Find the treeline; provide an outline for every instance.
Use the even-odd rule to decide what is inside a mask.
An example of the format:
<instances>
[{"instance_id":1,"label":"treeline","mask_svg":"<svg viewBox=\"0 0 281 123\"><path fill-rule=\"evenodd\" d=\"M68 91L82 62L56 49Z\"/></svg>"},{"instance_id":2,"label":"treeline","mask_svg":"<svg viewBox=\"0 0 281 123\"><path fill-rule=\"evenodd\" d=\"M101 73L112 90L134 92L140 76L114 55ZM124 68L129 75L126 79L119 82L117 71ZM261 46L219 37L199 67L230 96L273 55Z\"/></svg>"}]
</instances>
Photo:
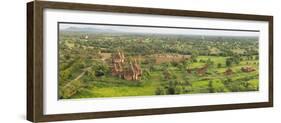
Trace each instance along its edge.
<instances>
[{"instance_id":1,"label":"treeline","mask_svg":"<svg viewBox=\"0 0 281 123\"><path fill-rule=\"evenodd\" d=\"M258 38L240 37L207 37L201 38L197 36L191 37L193 36L170 36L172 35L167 36L163 35L159 36L155 35L112 35L108 34L100 35L90 34L88 41L84 41L83 39L75 38L75 44L80 44L87 47L94 47L98 48L103 52L108 52L112 53L118 49L122 49L124 52L129 53L128 55L144 55L166 53L174 53L186 55L192 55L196 51L198 55L215 56L231 56L237 54L234 50L240 50L244 52L237 53L244 56L251 55L258 55ZM67 36L62 35L63 39L70 38L65 34ZM214 52L213 49L219 50L216 52ZM79 33L75 34L79 36ZM81 35L85 35L82 32Z\"/></svg>"},{"instance_id":2,"label":"treeline","mask_svg":"<svg viewBox=\"0 0 281 123\"><path fill-rule=\"evenodd\" d=\"M254 76L250 76L244 77L234 80L230 78L215 80L208 80L208 85L206 86L199 87L193 86L192 82L189 81L187 77L186 80L182 80L172 79L165 81L162 82L160 86L155 90L155 94L158 95L168 95L181 94L200 93L210 93L229 92L234 92L253 91L257 91L259 88L258 84L254 82L249 81L258 77L255 74Z\"/></svg>"}]
</instances>

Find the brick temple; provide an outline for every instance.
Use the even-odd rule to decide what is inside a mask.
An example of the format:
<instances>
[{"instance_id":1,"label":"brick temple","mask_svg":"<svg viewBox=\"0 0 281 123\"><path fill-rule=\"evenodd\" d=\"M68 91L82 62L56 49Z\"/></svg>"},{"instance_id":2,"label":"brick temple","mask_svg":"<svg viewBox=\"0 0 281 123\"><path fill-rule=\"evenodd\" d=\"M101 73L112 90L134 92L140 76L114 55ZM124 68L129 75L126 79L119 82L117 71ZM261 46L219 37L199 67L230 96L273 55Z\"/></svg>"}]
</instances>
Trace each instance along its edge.
<instances>
[{"instance_id":1,"label":"brick temple","mask_svg":"<svg viewBox=\"0 0 281 123\"><path fill-rule=\"evenodd\" d=\"M136 59L131 60L133 61L125 62L125 57L123 52L117 51L117 53L112 54L112 64L111 73L113 76L117 76L126 80L140 80L142 74L142 70L139 64Z\"/></svg>"}]
</instances>

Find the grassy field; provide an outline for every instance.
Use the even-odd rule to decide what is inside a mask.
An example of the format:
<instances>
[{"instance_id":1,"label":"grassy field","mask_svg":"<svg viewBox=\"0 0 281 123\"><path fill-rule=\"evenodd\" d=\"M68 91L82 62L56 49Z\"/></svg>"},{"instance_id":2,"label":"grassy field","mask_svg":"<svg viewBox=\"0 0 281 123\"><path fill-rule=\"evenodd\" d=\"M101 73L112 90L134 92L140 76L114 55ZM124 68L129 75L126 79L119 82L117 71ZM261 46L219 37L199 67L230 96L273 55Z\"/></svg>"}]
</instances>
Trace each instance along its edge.
<instances>
[{"instance_id":1,"label":"grassy field","mask_svg":"<svg viewBox=\"0 0 281 123\"><path fill-rule=\"evenodd\" d=\"M164 81L162 75L161 71L156 71L151 73L150 79L148 80L134 81L136 82L128 81L124 80L117 77L108 76L101 79L103 81L95 81L93 86L87 89L83 89L71 98L80 98L103 97L109 97L132 96L137 96L141 95L144 96L155 95L155 91L160 85ZM209 89L208 86L211 79L214 84L212 85L220 91L225 92L232 92L227 88L226 88L222 81L226 78L231 78L233 81L245 78L251 76L257 76L259 71L255 71L250 73L244 73L240 70L242 66L246 65L248 61L249 65L257 69L259 68L252 63L259 62L256 60L247 60L240 63L242 64L229 67L236 73L227 77L223 74L228 68L224 67L220 68L211 68L207 71L211 71L217 74L205 75L204 77L198 76L195 74L188 74L183 72L175 67L168 68L177 76L177 80L182 81L186 78L191 82L193 91L188 93L208 93ZM223 66L225 66L225 62L227 57L211 56L200 56L196 59L199 61L202 60L206 60L210 59L216 65L220 63ZM258 86L258 78L254 78L246 81L257 90ZM192 69L193 68L203 67L206 64L197 62L199 63L193 63L190 65Z\"/></svg>"}]
</instances>

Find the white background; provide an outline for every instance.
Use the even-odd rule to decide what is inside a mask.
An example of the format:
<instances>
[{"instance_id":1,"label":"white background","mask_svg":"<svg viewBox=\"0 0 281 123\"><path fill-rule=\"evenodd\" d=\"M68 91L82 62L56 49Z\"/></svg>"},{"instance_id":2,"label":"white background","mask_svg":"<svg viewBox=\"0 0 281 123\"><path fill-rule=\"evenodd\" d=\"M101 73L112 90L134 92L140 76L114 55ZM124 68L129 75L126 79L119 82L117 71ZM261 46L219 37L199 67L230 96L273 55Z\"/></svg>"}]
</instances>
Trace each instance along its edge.
<instances>
[{"instance_id":1,"label":"white background","mask_svg":"<svg viewBox=\"0 0 281 123\"><path fill-rule=\"evenodd\" d=\"M135 97L110 98L98 99L66 100L57 100L58 95L57 68L57 35L57 22L72 22L95 23L126 24L137 25L137 24L146 25L180 27L212 28L223 29L237 29L258 30L260 31L259 38L259 45L260 59L268 59L268 23L260 21L253 21L221 19L211 19L201 18L185 17L163 16L151 16L136 14L124 14L118 13L118 14L102 12L72 11L50 9L46 9L44 13L44 69L44 114L51 114L72 113L87 112L108 111L125 110L170 107L191 106L206 105L229 104L241 103L268 102L268 60L260 60L259 92L224 93L183 95L171 96L161 96L153 97L149 96ZM225 34L225 32L219 32Z\"/></svg>"},{"instance_id":2,"label":"white background","mask_svg":"<svg viewBox=\"0 0 281 123\"><path fill-rule=\"evenodd\" d=\"M274 93L275 93L274 108L249 109L226 111L218 111L194 113L189 113L166 115L142 116L137 117L115 118L92 120L66 121L69 123L75 122L90 123L94 122L97 123L130 123L157 122L166 123L175 122L204 123L208 122L225 123L225 122L232 123L236 123L253 122L257 123L262 122L280 122L281 106L281 84L278 82L281 81L281 75L277 76L281 71L281 61L280 54L278 57L278 52L281 52L280 45L281 35L277 35L281 33L281 18L280 3L276 0L195 0L102 0L88 0L86 1L100 4L121 5L135 6L152 7L178 9L194 10L238 13L253 14L263 14L274 15L274 45L275 49L274 62L274 84L275 88ZM1 2L0 7L0 16L1 14L0 25L1 34L0 43L0 54L1 58L0 69L1 84L0 93L1 97L0 106L0 123L24 123L29 121L25 121L26 99L26 9L25 0L6 0Z\"/></svg>"}]
</instances>

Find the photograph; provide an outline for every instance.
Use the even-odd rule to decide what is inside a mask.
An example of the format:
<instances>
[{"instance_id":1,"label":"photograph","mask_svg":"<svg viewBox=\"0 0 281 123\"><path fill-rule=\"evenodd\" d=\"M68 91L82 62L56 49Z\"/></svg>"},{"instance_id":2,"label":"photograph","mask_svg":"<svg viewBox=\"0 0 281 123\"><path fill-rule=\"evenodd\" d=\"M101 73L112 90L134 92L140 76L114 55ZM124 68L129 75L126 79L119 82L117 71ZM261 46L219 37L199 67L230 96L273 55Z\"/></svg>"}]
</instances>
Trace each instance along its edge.
<instances>
[{"instance_id":1,"label":"photograph","mask_svg":"<svg viewBox=\"0 0 281 123\"><path fill-rule=\"evenodd\" d=\"M43 122L122 117L154 115L227 110L274 107L273 79L274 71L273 59L274 19L273 15L249 13L245 10L238 11L234 13L223 11L213 11L206 9L191 10L177 7L169 8L119 5L71 2L39 1L27 2L26 64L27 70L26 81L26 120L33 122Z\"/></svg>"},{"instance_id":2,"label":"photograph","mask_svg":"<svg viewBox=\"0 0 281 123\"><path fill-rule=\"evenodd\" d=\"M187 94L233 93L236 92L242 92L259 91L259 40L260 30L221 29L215 28L184 27L155 26L147 25L128 25L112 24L90 23L58 22L58 99L106 98L117 97L142 96L176 95Z\"/></svg>"}]
</instances>

